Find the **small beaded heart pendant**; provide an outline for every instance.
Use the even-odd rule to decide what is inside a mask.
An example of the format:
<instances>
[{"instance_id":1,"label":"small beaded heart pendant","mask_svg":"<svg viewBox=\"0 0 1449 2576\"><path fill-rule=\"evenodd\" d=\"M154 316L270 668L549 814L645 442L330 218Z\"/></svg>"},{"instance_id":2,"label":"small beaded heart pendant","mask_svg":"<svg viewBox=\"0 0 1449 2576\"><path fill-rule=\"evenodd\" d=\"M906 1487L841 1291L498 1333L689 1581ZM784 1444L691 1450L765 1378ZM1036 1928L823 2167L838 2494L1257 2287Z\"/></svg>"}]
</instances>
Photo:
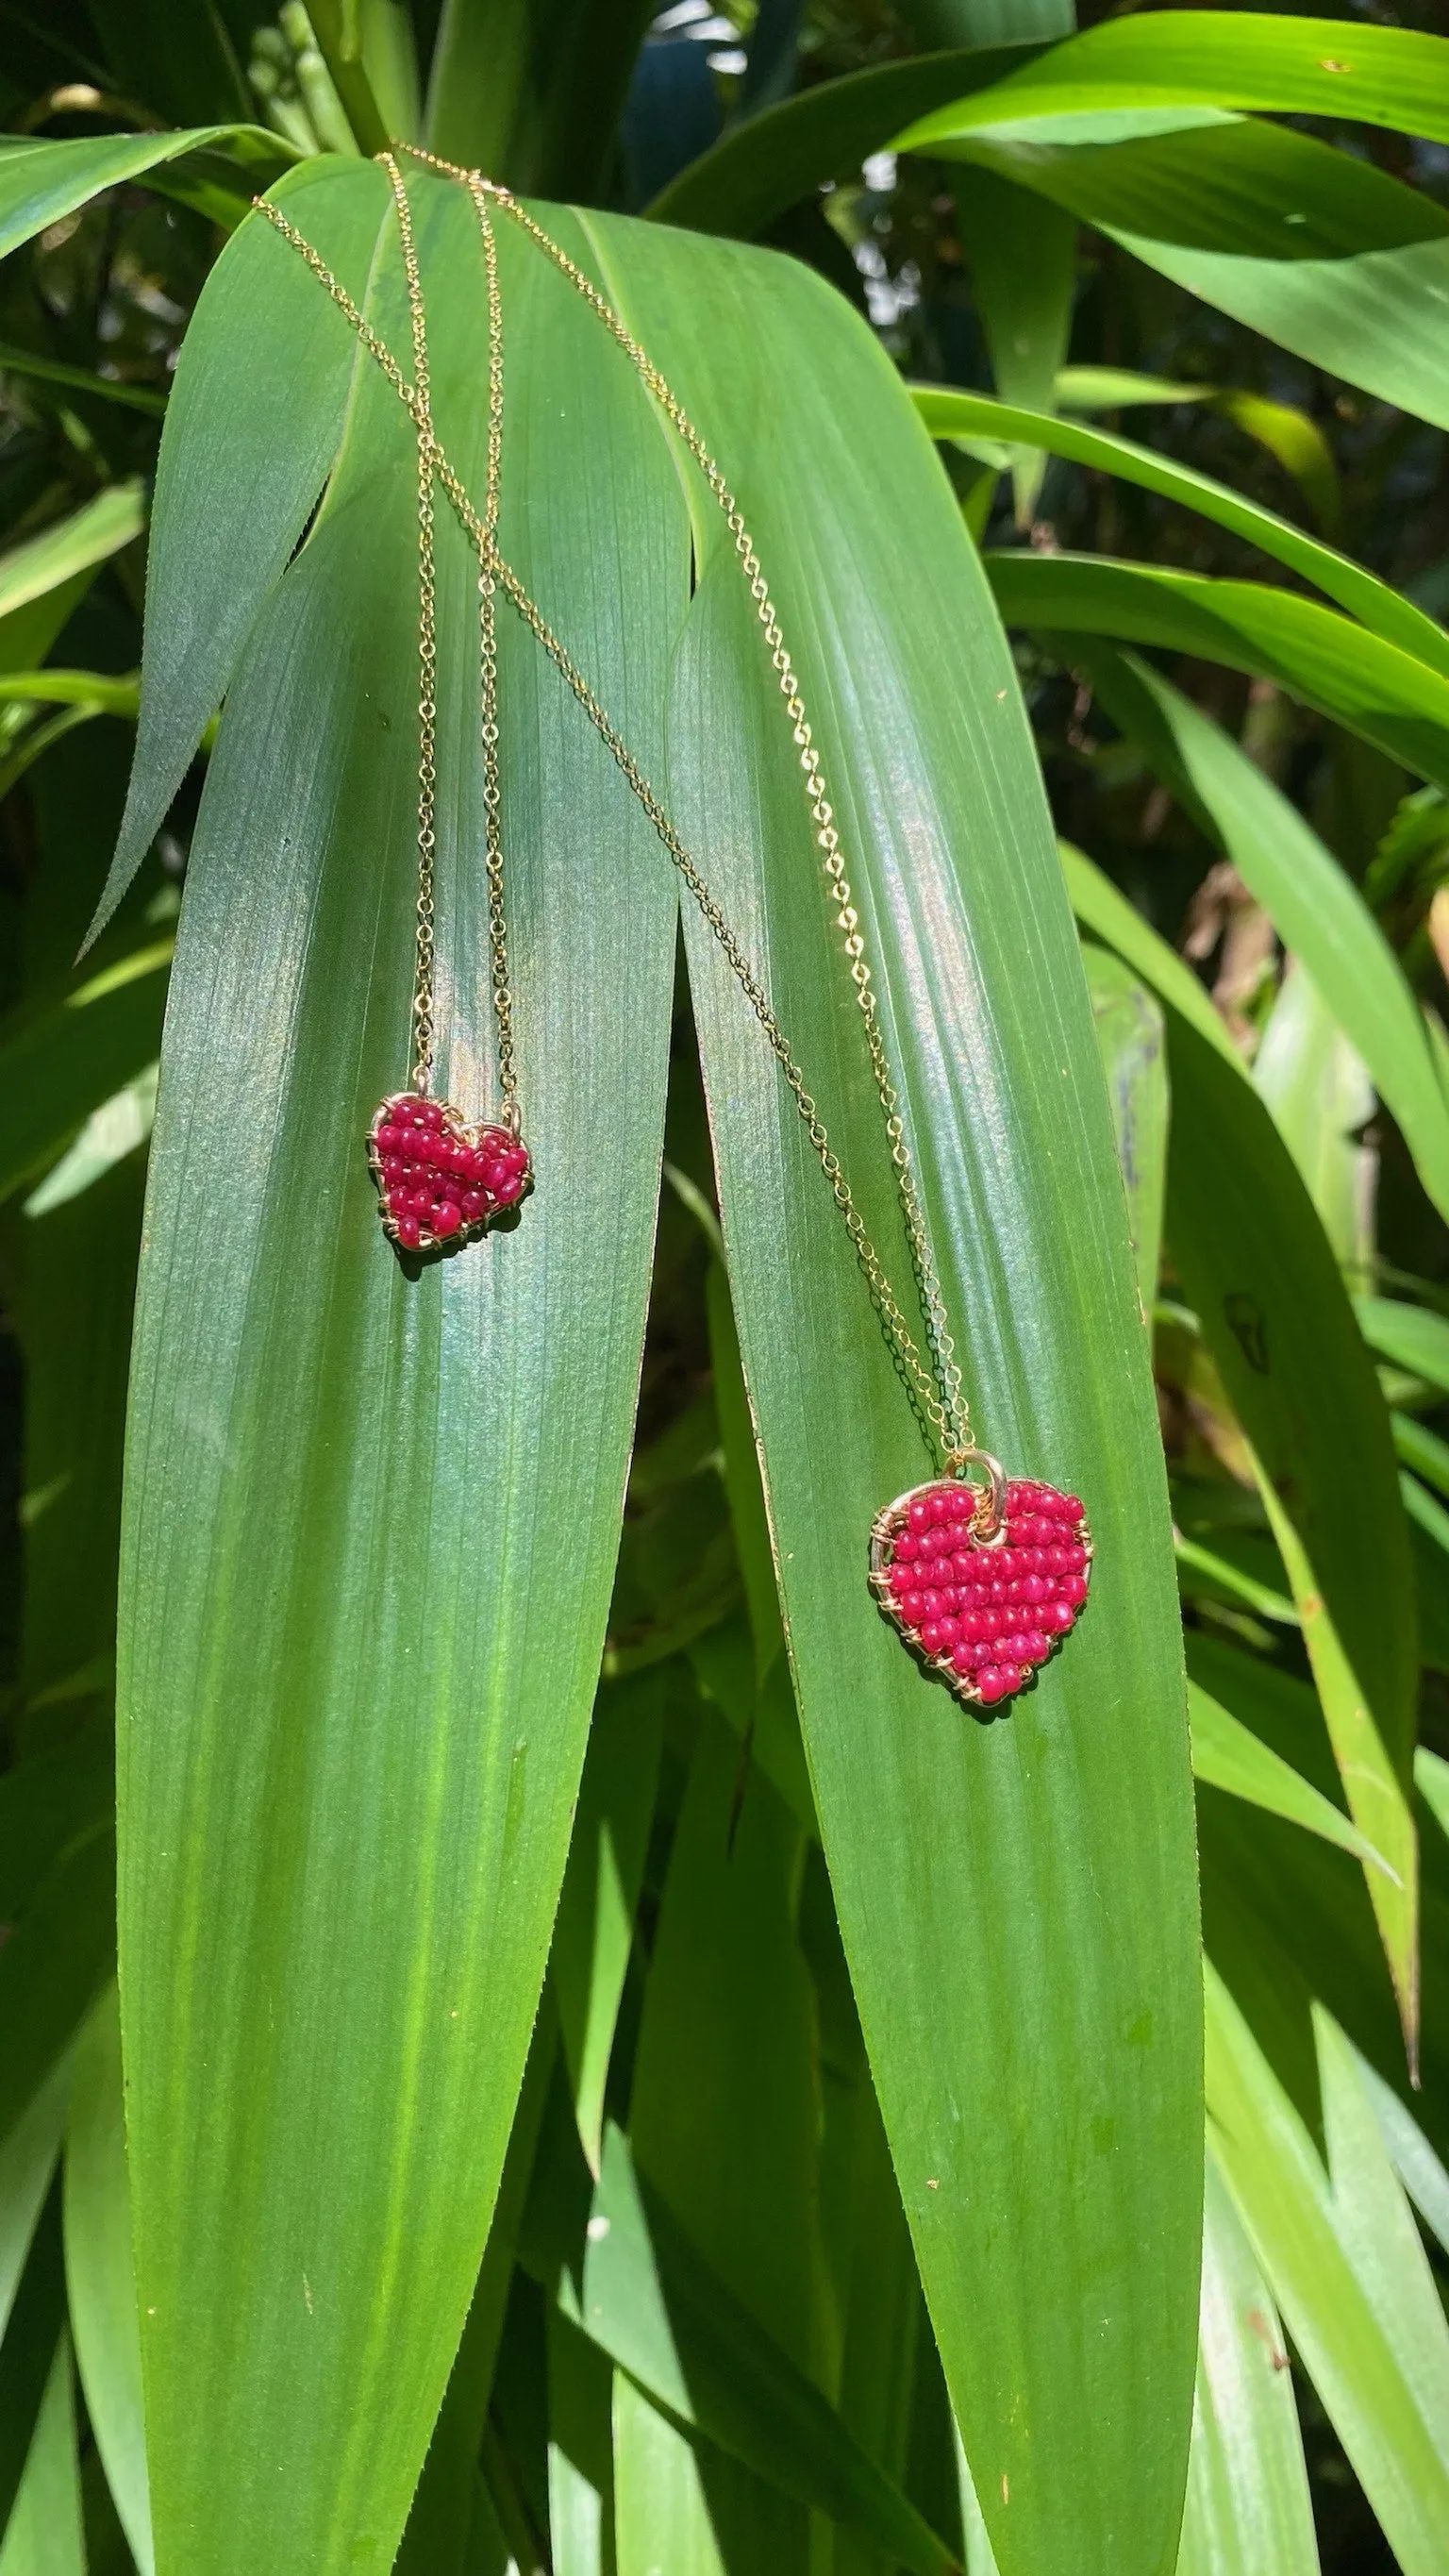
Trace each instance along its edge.
<instances>
[{"instance_id":1,"label":"small beaded heart pendant","mask_svg":"<svg viewBox=\"0 0 1449 2576\"><path fill-rule=\"evenodd\" d=\"M925 1484L897 1498L878 1515L872 1529L869 1579L879 1607L906 1644L965 1702L990 1708L1020 1692L1073 1628L1087 1598L1093 1549L1082 1501L1040 1481L1007 1480L997 1461L976 1453L991 1482L983 1488L958 1477Z\"/></svg>"},{"instance_id":2,"label":"small beaded heart pendant","mask_svg":"<svg viewBox=\"0 0 1449 2576\"><path fill-rule=\"evenodd\" d=\"M451 1105L411 1091L383 1099L368 1134L368 1163L379 1194L379 1213L385 1233L401 1251L429 1253L478 1238L496 1218L518 1204L534 1186L531 1157L519 1138L503 1126L468 1124Z\"/></svg>"}]
</instances>

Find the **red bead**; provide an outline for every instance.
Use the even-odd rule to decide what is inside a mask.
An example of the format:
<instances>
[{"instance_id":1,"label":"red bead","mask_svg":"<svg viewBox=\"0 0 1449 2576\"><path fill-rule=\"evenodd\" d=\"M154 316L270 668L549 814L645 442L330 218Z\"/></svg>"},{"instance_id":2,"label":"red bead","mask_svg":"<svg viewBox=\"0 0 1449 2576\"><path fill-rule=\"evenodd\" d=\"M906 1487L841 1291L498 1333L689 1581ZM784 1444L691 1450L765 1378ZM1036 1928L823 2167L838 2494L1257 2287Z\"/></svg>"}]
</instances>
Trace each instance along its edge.
<instances>
[{"instance_id":1,"label":"red bead","mask_svg":"<svg viewBox=\"0 0 1449 2576\"><path fill-rule=\"evenodd\" d=\"M514 1176L526 1173L529 1167L530 1158L527 1149L520 1144L516 1144L509 1147L501 1158Z\"/></svg>"},{"instance_id":2,"label":"red bead","mask_svg":"<svg viewBox=\"0 0 1449 2576\"><path fill-rule=\"evenodd\" d=\"M1044 1602L1038 1615L1038 1627L1049 1636L1065 1634L1074 1624L1072 1607L1064 1600Z\"/></svg>"},{"instance_id":3,"label":"red bead","mask_svg":"<svg viewBox=\"0 0 1449 2576\"><path fill-rule=\"evenodd\" d=\"M911 1531L918 1534L925 1531L929 1523L929 1514L926 1502L920 1497L910 1503L908 1511L908 1520Z\"/></svg>"},{"instance_id":4,"label":"red bead","mask_svg":"<svg viewBox=\"0 0 1449 2576\"><path fill-rule=\"evenodd\" d=\"M396 1216L395 1227L398 1240L405 1248L416 1249L420 1240L420 1228L418 1219L409 1212Z\"/></svg>"},{"instance_id":5,"label":"red bead","mask_svg":"<svg viewBox=\"0 0 1449 2576\"><path fill-rule=\"evenodd\" d=\"M918 1627L926 1614L923 1596L920 1592L909 1592L900 1596L900 1613L906 1624L912 1627Z\"/></svg>"},{"instance_id":6,"label":"red bead","mask_svg":"<svg viewBox=\"0 0 1449 2576\"><path fill-rule=\"evenodd\" d=\"M975 1660L975 1648L964 1642L953 1650L951 1658L952 1666L959 1674L966 1675L972 1671Z\"/></svg>"},{"instance_id":7,"label":"red bead","mask_svg":"<svg viewBox=\"0 0 1449 2576\"><path fill-rule=\"evenodd\" d=\"M946 1495L937 1490L932 1492L928 1499L927 1509L931 1523L939 1527L949 1518L949 1503Z\"/></svg>"},{"instance_id":8,"label":"red bead","mask_svg":"<svg viewBox=\"0 0 1449 2576\"><path fill-rule=\"evenodd\" d=\"M925 1617L937 1618L945 1606L939 1589L931 1588L923 1591L921 1597Z\"/></svg>"},{"instance_id":9,"label":"red bead","mask_svg":"<svg viewBox=\"0 0 1449 2576\"><path fill-rule=\"evenodd\" d=\"M440 1129L444 1122L444 1113L440 1104L427 1100L419 1100L415 1114L419 1124L427 1128L435 1130Z\"/></svg>"},{"instance_id":10,"label":"red bead","mask_svg":"<svg viewBox=\"0 0 1449 2576\"><path fill-rule=\"evenodd\" d=\"M1028 1634L1025 1639L1025 1650L1024 1659L1028 1664L1037 1665L1044 1663L1051 1651L1050 1639L1045 1635L1037 1631Z\"/></svg>"},{"instance_id":11,"label":"red bead","mask_svg":"<svg viewBox=\"0 0 1449 2576\"><path fill-rule=\"evenodd\" d=\"M890 1588L898 1597L919 1588L919 1576L913 1568L907 1565L893 1564L888 1571L887 1579Z\"/></svg>"},{"instance_id":12,"label":"red bead","mask_svg":"<svg viewBox=\"0 0 1449 2576\"><path fill-rule=\"evenodd\" d=\"M926 1652L932 1656L939 1655L947 1641L944 1628L939 1619L930 1619L925 1622L921 1630L921 1643Z\"/></svg>"},{"instance_id":13,"label":"red bead","mask_svg":"<svg viewBox=\"0 0 1449 2576\"><path fill-rule=\"evenodd\" d=\"M486 1213L487 1205L485 1192L466 1187L461 1194L459 1203L464 1222L471 1225L478 1222Z\"/></svg>"},{"instance_id":14,"label":"red bead","mask_svg":"<svg viewBox=\"0 0 1449 2576\"><path fill-rule=\"evenodd\" d=\"M461 1211L456 1202L442 1199L435 1208L432 1219L432 1230L441 1241L459 1232L463 1222Z\"/></svg>"},{"instance_id":15,"label":"red bead","mask_svg":"<svg viewBox=\"0 0 1449 2576\"><path fill-rule=\"evenodd\" d=\"M1061 1585L1061 1598L1068 1603L1078 1606L1087 1599L1088 1585L1085 1576L1080 1574L1071 1574L1064 1578Z\"/></svg>"},{"instance_id":16,"label":"red bead","mask_svg":"<svg viewBox=\"0 0 1449 2576\"><path fill-rule=\"evenodd\" d=\"M1085 1517L1084 1506L1079 1498L1074 1495L1069 1495L1062 1498L1061 1511L1063 1519L1078 1523Z\"/></svg>"},{"instance_id":17,"label":"red bead","mask_svg":"<svg viewBox=\"0 0 1449 2576\"><path fill-rule=\"evenodd\" d=\"M516 1203L523 1193L525 1186L524 1175L509 1172L492 1190L492 1194L498 1205L506 1207Z\"/></svg>"},{"instance_id":18,"label":"red bead","mask_svg":"<svg viewBox=\"0 0 1449 2576\"><path fill-rule=\"evenodd\" d=\"M906 1564L917 1557L920 1551L920 1540L914 1532L904 1531L896 1541L893 1553L893 1561Z\"/></svg>"},{"instance_id":19,"label":"red bead","mask_svg":"<svg viewBox=\"0 0 1449 2576\"><path fill-rule=\"evenodd\" d=\"M987 1663L978 1668L975 1678L978 1691L983 1701L991 1703L1003 1696L1005 1687L1000 1668Z\"/></svg>"},{"instance_id":20,"label":"red bead","mask_svg":"<svg viewBox=\"0 0 1449 2576\"><path fill-rule=\"evenodd\" d=\"M1036 1605L1046 1600L1049 1586L1040 1575L1028 1574L1022 1581L1019 1588L1021 1598L1029 1604Z\"/></svg>"}]
</instances>

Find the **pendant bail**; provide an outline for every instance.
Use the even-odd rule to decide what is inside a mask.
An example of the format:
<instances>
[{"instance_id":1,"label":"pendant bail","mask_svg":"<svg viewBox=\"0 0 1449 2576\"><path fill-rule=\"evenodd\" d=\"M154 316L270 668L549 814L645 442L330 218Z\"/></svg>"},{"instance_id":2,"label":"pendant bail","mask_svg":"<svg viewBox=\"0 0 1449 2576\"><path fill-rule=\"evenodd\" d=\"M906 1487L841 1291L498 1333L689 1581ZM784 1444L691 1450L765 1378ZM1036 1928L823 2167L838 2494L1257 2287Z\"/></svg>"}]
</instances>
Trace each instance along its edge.
<instances>
[{"instance_id":1,"label":"pendant bail","mask_svg":"<svg viewBox=\"0 0 1449 2576\"><path fill-rule=\"evenodd\" d=\"M973 1525L976 1536L986 1544L1000 1544L1005 1536L1006 1471L1000 1461L991 1454L974 1445L947 1452L945 1465L948 1475L971 1486L978 1495ZM986 1485L978 1487L967 1471L973 1466L979 1466L985 1473Z\"/></svg>"}]
</instances>

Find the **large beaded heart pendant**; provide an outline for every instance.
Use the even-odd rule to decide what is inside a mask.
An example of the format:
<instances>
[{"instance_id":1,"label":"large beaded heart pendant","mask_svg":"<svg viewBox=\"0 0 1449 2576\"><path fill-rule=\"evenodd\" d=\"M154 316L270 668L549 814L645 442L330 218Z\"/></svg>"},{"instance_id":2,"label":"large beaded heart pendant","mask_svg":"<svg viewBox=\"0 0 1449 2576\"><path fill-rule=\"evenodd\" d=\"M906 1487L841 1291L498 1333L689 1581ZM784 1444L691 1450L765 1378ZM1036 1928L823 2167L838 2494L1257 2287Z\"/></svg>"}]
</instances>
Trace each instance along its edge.
<instances>
[{"instance_id":1,"label":"large beaded heart pendant","mask_svg":"<svg viewBox=\"0 0 1449 2576\"><path fill-rule=\"evenodd\" d=\"M973 1460L990 1478L982 1487L958 1477L926 1484L898 1497L878 1515L872 1527L869 1580L879 1606L904 1641L965 1703L993 1707L1021 1691L1074 1627L1088 1594L1092 1544L1081 1500L1040 1481L1007 1479L997 1460L976 1452Z\"/></svg>"},{"instance_id":2,"label":"large beaded heart pendant","mask_svg":"<svg viewBox=\"0 0 1449 2576\"><path fill-rule=\"evenodd\" d=\"M529 1151L509 1129L495 1125L470 1125L451 1105L412 1091L386 1097L376 1112L368 1136L368 1163L378 1191L380 1219L387 1236L401 1251L429 1253L472 1240L532 1190L533 1174Z\"/></svg>"}]
</instances>

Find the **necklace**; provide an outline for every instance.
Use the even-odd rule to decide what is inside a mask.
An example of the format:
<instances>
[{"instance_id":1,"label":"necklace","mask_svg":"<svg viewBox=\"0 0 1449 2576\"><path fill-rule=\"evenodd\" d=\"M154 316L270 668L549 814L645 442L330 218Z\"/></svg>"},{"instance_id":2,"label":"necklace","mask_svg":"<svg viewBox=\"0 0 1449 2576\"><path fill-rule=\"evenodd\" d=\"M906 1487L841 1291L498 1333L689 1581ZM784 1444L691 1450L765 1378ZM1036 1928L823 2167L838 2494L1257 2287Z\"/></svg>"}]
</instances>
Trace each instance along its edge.
<instances>
[{"instance_id":1,"label":"necklace","mask_svg":"<svg viewBox=\"0 0 1449 2576\"><path fill-rule=\"evenodd\" d=\"M1092 1549L1082 1502L1039 1480L1009 1479L999 1461L974 1444L966 1400L820 754L758 554L733 491L662 374L589 279L505 188L412 146L398 146L469 190L479 225L488 308L489 381L486 489L480 516L448 459L433 425L424 298L407 191L395 150L378 155L392 188L406 275L413 354L412 381L309 241L264 197L253 203L304 260L380 367L415 424L419 491L419 718L418 887L411 1085L383 1100L369 1130L368 1155L385 1231L403 1254L440 1254L478 1236L534 1187L533 1166L521 1134L508 959L499 760L496 606L500 588L555 665L617 764L713 933L779 1065L854 1246L869 1292L941 1474L886 1504L871 1526L867 1580L883 1614L920 1661L964 1701L987 1709L1019 1693L1072 1628L1087 1597ZM755 607L798 751L805 794L862 1019L925 1329L922 1357L767 992L708 884L616 728L499 548L504 405L503 326L494 208L528 235L609 331L695 462L725 520ZM435 673L434 486L440 484L479 554L481 720L489 951L502 1109L499 1123L472 1128L449 1102L432 1097Z\"/></svg>"}]
</instances>

